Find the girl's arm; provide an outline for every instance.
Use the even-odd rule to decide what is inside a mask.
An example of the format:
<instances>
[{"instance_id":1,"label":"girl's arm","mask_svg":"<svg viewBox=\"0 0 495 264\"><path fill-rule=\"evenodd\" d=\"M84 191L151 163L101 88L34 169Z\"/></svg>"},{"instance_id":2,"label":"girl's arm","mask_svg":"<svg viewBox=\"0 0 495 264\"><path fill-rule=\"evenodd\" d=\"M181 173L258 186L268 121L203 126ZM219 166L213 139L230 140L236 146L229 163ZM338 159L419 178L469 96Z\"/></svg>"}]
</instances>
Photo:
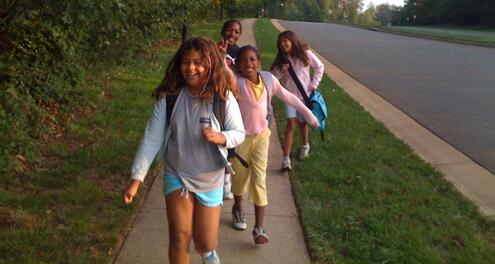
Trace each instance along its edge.
<instances>
[{"instance_id":1,"label":"girl's arm","mask_svg":"<svg viewBox=\"0 0 495 264\"><path fill-rule=\"evenodd\" d=\"M307 123L314 128L319 128L319 123L317 119L314 115L302 102L299 98L290 92L285 89L276 78L273 78L273 94L286 103L295 108L298 112L302 113Z\"/></svg>"},{"instance_id":2,"label":"girl's arm","mask_svg":"<svg viewBox=\"0 0 495 264\"><path fill-rule=\"evenodd\" d=\"M233 148L239 145L244 141L245 135L245 131L240 110L238 103L233 94L229 92L228 95L228 99L225 106L224 129L221 133L225 136L226 140L225 145L226 148Z\"/></svg>"},{"instance_id":3,"label":"girl's arm","mask_svg":"<svg viewBox=\"0 0 495 264\"><path fill-rule=\"evenodd\" d=\"M131 179L143 182L144 179L153 161L161 147L162 147L165 136L166 116L166 100L164 96L162 99L156 102L151 116L148 122L141 142L135 157L132 167L132 174Z\"/></svg>"},{"instance_id":4,"label":"girl's arm","mask_svg":"<svg viewBox=\"0 0 495 264\"><path fill-rule=\"evenodd\" d=\"M318 86L322 79L324 71L324 66L320 59L312 52L309 50L306 51L310 62L310 66L314 69L314 74L311 82L308 86L310 92L316 90Z\"/></svg>"}]
</instances>

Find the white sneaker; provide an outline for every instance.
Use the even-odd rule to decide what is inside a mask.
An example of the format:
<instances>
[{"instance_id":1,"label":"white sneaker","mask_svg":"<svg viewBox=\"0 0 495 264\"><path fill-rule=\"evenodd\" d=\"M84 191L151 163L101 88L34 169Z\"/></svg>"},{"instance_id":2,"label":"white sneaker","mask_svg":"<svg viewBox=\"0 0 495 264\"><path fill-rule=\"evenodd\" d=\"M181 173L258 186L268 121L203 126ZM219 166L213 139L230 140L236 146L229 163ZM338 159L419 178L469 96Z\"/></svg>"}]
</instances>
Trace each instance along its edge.
<instances>
[{"instance_id":1,"label":"white sneaker","mask_svg":"<svg viewBox=\"0 0 495 264\"><path fill-rule=\"evenodd\" d=\"M282 172L283 171L288 171L292 170L291 165L291 161L289 156L285 156L283 159L281 167Z\"/></svg>"},{"instance_id":2,"label":"white sneaker","mask_svg":"<svg viewBox=\"0 0 495 264\"><path fill-rule=\"evenodd\" d=\"M208 256L202 256L202 263L205 264L220 264L220 261L218 255L214 249Z\"/></svg>"},{"instance_id":3,"label":"white sneaker","mask_svg":"<svg viewBox=\"0 0 495 264\"><path fill-rule=\"evenodd\" d=\"M223 199L226 200L231 200L235 197L234 196L232 192L225 192L224 190Z\"/></svg>"},{"instance_id":4,"label":"white sneaker","mask_svg":"<svg viewBox=\"0 0 495 264\"><path fill-rule=\"evenodd\" d=\"M233 220L232 225L235 229L240 230L246 230L247 226L244 212L241 210L236 210L233 206L232 211L232 216Z\"/></svg>"},{"instance_id":5,"label":"white sneaker","mask_svg":"<svg viewBox=\"0 0 495 264\"><path fill-rule=\"evenodd\" d=\"M308 144L301 146L300 153L300 157L299 155L300 160L303 160L309 157L309 155L310 145Z\"/></svg>"}]
</instances>

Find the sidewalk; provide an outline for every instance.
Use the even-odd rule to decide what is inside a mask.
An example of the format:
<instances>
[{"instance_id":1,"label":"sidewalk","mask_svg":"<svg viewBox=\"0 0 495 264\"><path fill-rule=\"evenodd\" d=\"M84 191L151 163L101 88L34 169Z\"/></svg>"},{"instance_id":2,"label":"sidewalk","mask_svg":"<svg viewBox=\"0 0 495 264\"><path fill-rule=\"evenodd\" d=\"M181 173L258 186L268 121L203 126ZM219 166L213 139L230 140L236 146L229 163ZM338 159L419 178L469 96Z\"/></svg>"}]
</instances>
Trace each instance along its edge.
<instances>
[{"instance_id":1,"label":"sidewalk","mask_svg":"<svg viewBox=\"0 0 495 264\"><path fill-rule=\"evenodd\" d=\"M280 163L282 159L282 152L275 122L272 122L267 175L267 183L269 204L266 209L265 228L270 238L270 243L263 245L255 245L251 233L254 222L254 213L253 206L246 204L245 208L248 227L247 231L236 231L231 226L231 215L232 201L225 201L222 210L218 246L217 251L223 264L234 263L238 264L249 263L265 264L290 263L299 264L310 263L310 260L296 208L295 207L288 175L280 172ZM158 176L153 184L144 204L128 236L124 242L115 263L121 264L126 263L141 264L168 263L168 229L165 208L165 204L162 192L163 178ZM253 29L254 19L247 19L242 21L243 31L239 42L239 46L250 44L256 46ZM199 256L193 251L195 247L191 246L191 263L201 263Z\"/></svg>"}]
</instances>

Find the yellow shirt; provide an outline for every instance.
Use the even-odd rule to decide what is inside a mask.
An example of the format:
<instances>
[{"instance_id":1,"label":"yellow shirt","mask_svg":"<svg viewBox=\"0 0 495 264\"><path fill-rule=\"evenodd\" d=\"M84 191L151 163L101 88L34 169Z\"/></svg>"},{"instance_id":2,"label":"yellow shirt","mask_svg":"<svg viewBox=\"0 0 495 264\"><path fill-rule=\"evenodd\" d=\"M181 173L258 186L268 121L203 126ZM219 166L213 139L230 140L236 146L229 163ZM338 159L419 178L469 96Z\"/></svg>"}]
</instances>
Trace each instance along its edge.
<instances>
[{"instance_id":1,"label":"yellow shirt","mask_svg":"<svg viewBox=\"0 0 495 264\"><path fill-rule=\"evenodd\" d=\"M247 79L247 83L253 92L257 100L262 95L264 88L264 84L262 79L258 74L259 83L257 84L252 83L252 82Z\"/></svg>"}]
</instances>

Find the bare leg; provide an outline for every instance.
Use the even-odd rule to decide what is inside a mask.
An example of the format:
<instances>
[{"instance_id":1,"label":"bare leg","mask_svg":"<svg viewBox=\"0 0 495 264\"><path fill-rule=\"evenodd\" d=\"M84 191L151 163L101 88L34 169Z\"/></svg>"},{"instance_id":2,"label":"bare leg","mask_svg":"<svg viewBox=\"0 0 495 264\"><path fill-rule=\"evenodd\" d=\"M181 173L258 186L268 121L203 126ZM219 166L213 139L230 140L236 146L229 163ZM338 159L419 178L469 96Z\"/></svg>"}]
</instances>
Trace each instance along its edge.
<instances>
[{"instance_id":1,"label":"bare leg","mask_svg":"<svg viewBox=\"0 0 495 264\"><path fill-rule=\"evenodd\" d=\"M298 123L300 128L302 140L302 144L304 145L308 144L308 132L309 134L307 123L303 122L305 123Z\"/></svg>"},{"instance_id":2,"label":"bare leg","mask_svg":"<svg viewBox=\"0 0 495 264\"><path fill-rule=\"evenodd\" d=\"M265 210L266 206L256 206L255 204L255 227L263 227L264 223Z\"/></svg>"},{"instance_id":3,"label":"bare leg","mask_svg":"<svg viewBox=\"0 0 495 264\"><path fill-rule=\"evenodd\" d=\"M201 255L207 252L209 252L215 249L217 245L218 238L218 234L220 219L220 206L216 207L207 207L203 205L198 202L196 202L194 210L193 223L193 237L195 245L196 251Z\"/></svg>"},{"instance_id":4,"label":"bare leg","mask_svg":"<svg viewBox=\"0 0 495 264\"><path fill-rule=\"evenodd\" d=\"M180 189L168 194L165 196L166 204L166 208L169 227L169 251L168 249L170 263L175 264L190 263L190 255L189 246L192 236L193 224L193 211L195 202L194 195L190 194L186 197L185 195L180 196L181 191Z\"/></svg>"},{"instance_id":5,"label":"bare leg","mask_svg":"<svg viewBox=\"0 0 495 264\"><path fill-rule=\"evenodd\" d=\"M240 196L234 195L234 203L233 207L234 209L242 211L243 203L243 196Z\"/></svg>"},{"instance_id":6,"label":"bare leg","mask_svg":"<svg viewBox=\"0 0 495 264\"><path fill-rule=\"evenodd\" d=\"M287 120L287 125L285 133L284 141L283 154L285 156L289 156L291 151L292 143L293 145L293 140L296 124L296 119L294 118L290 118L288 119Z\"/></svg>"}]
</instances>

